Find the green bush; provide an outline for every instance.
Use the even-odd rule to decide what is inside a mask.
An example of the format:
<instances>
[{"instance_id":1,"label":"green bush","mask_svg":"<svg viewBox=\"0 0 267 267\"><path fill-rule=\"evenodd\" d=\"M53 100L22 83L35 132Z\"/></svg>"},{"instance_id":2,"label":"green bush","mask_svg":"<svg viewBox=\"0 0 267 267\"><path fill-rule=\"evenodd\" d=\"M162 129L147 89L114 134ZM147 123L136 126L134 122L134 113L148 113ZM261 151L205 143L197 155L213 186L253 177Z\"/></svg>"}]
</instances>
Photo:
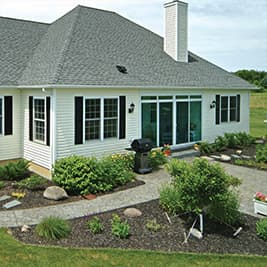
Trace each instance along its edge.
<instances>
[{"instance_id":1,"label":"green bush","mask_svg":"<svg viewBox=\"0 0 267 267\"><path fill-rule=\"evenodd\" d=\"M98 160L96 158L92 157L73 156L56 161L54 167L52 180L57 184L64 188L69 194L83 194L109 191L118 186L131 181L135 176L132 170L133 162L133 158L132 154L121 155L117 154L116 155L108 156L102 159Z\"/></svg>"},{"instance_id":2,"label":"green bush","mask_svg":"<svg viewBox=\"0 0 267 267\"><path fill-rule=\"evenodd\" d=\"M36 174L33 175L20 181L14 183L14 187L21 189L36 190L40 190L45 189L45 187L48 181L44 178Z\"/></svg>"},{"instance_id":3,"label":"green bush","mask_svg":"<svg viewBox=\"0 0 267 267\"><path fill-rule=\"evenodd\" d=\"M213 145L208 143L209 142L204 141L202 142L201 142L198 144L200 153L201 153L201 155L205 154L209 154L213 152L214 152L214 148Z\"/></svg>"},{"instance_id":4,"label":"green bush","mask_svg":"<svg viewBox=\"0 0 267 267\"><path fill-rule=\"evenodd\" d=\"M223 136L218 136L218 138L217 136L213 145L215 151L222 151L226 149L228 145L227 139Z\"/></svg>"},{"instance_id":5,"label":"green bush","mask_svg":"<svg viewBox=\"0 0 267 267\"><path fill-rule=\"evenodd\" d=\"M3 166L0 166L0 179L5 180L19 180L25 178L29 173L28 167L30 162L26 160L22 159L19 160L15 162L10 162L7 164Z\"/></svg>"},{"instance_id":6,"label":"green bush","mask_svg":"<svg viewBox=\"0 0 267 267\"><path fill-rule=\"evenodd\" d=\"M174 215L182 211L183 209L182 205L180 202L180 195L179 191L173 186L171 185L166 185L162 187L160 191L160 204L163 208L165 210L170 214Z\"/></svg>"},{"instance_id":7,"label":"green bush","mask_svg":"<svg viewBox=\"0 0 267 267\"><path fill-rule=\"evenodd\" d=\"M104 228L103 227L102 223L101 223L99 218L97 217L93 217L93 219L91 219L91 220L87 222L87 226L90 231L94 234L97 234L102 232Z\"/></svg>"},{"instance_id":8,"label":"green bush","mask_svg":"<svg viewBox=\"0 0 267 267\"><path fill-rule=\"evenodd\" d=\"M267 218L259 220L256 224L256 231L258 236L262 239L266 241L267 241Z\"/></svg>"},{"instance_id":9,"label":"green bush","mask_svg":"<svg viewBox=\"0 0 267 267\"><path fill-rule=\"evenodd\" d=\"M146 224L146 228L150 231L156 232L160 230L161 229L161 225L159 223L158 224L156 219L151 219L153 220L147 220Z\"/></svg>"},{"instance_id":10,"label":"green bush","mask_svg":"<svg viewBox=\"0 0 267 267\"><path fill-rule=\"evenodd\" d=\"M267 143L263 145L258 145L256 149L256 161L259 162L267 163Z\"/></svg>"},{"instance_id":11,"label":"green bush","mask_svg":"<svg viewBox=\"0 0 267 267\"><path fill-rule=\"evenodd\" d=\"M229 188L240 184L240 180L227 174L219 164L211 164L206 160L197 158L191 163L180 160L173 160L167 165L167 169L173 178L171 185L162 189L160 193L160 204L171 213L182 211L200 213L203 209L208 207L215 201L226 196L229 192ZM227 216L221 219L227 221ZM224 205L231 204L233 204L229 202ZM167 195L169 191L170 196Z\"/></svg>"},{"instance_id":12,"label":"green bush","mask_svg":"<svg viewBox=\"0 0 267 267\"><path fill-rule=\"evenodd\" d=\"M255 142L255 138L249 134L248 134L245 132L238 132L240 133L236 133L236 137L238 141L238 144L242 147L250 146L251 145Z\"/></svg>"},{"instance_id":13,"label":"green bush","mask_svg":"<svg viewBox=\"0 0 267 267\"><path fill-rule=\"evenodd\" d=\"M71 228L70 224L66 221L62 219L55 217L47 217L49 218L45 218L36 226L35 230L38 235L48 240L51 239L53 240L67 237L70 233L71 232Z\"/></svg>"},{"instance_id":14,"label":"green bush","mask_svg":"<svg viewBox=\"0 0 267 267\"><path fill-rule=\"evenodd\" d=\"M5 182L4 181L0 181L0 189L1 189L5 186Z\"/></svg>"},{"instance_id":15,"label":"green bush","mask_svg":"<svg viewBox=\"0 0 267 267\"><path fill-rule=\"evenodd\" d=\"M112 220L112 234L120 238L127 238L130 234L130 227L127 221L122 222L120 217L118 215L114 214Z\"/></svg>"},{"instance_id":16,"label":"green bush","mask_svg":"<svg viewBox=\"0 0 267 267\"><path fill-rule=\"evenodd\" d=\"M156 169L165 164L166 162L167 164L167 158L164 153L161 149L155 149L151 151L150 151L148 155L151 167L154 169Z\"/></svg>"},{"instance_id":17,"label":"green bush","mask_svg":"<svg viewBox=\"0 0 267 267\"><path fill-rule=\"evenodd\" d=\"M219 222L228 224L232 225L236 225L241 222L241 214L238 209L239 209L239 203L240 205L237 195L233 192L229 191L224 194L220 194L214 198L214 199L210 204L208 209L208 213L212 219L213 219Z\"/></svg>"}]
</instances>

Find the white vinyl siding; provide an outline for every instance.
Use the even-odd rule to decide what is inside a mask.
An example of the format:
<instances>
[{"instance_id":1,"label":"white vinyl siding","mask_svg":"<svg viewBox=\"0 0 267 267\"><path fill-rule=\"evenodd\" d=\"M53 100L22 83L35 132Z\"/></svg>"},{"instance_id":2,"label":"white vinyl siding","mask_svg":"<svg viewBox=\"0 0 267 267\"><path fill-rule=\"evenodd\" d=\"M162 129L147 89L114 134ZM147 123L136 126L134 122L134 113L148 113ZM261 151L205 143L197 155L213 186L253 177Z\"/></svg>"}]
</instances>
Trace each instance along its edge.
<instances>
[{"instance_id":1,"label":"white vinyl siding","mask_svg":"<svg viewBox=\"0 0 267 267\"><path fill-rule=\"evenodd\" d=\"M3 133L3 118L4 110L3 103L3 99L4 98L0 97L0 135L4 134Z\"/></svg>"},{"instance_id":2,"label":"white vinyl siding","mask_svg":"<svg viewBox=\"0 0 267 267\"><path fill-rule=\"evenodd\" d=\"M0 89L0 99L2 99L2 134L0 134L0 161L3 160L15 159L23 157L22 156L22 141L23 131L22 122L21 99L20 90L15 89L3 90ZM12 96L13 108L13 131L12 135L4 135L4 97L7 96Z\"/></svg>"},{"instance_id":3,"label":"white vinyl siding","mask_svg":"<svg viewBox=\"0 0 267 267\"><path fill-rule=\"evenodd\" d=\"M24 158L31 161L35 164L39 165L48 169L52 169L52 163L51 156L52 146L47 146L44 142L30 141L29 138L29 96L34 96L34 99L45 99L45 97L51 95L51 93L48 89L46 92L42 92L42 90L28 90L24 89L22 92L22 102L24 113L23 111L24 124L23 128L24 128L23 154ZM53 101L52 97L50 101ZM51 131L49 132L52 132L52 128Z\"/></svg>"}]
</instances>

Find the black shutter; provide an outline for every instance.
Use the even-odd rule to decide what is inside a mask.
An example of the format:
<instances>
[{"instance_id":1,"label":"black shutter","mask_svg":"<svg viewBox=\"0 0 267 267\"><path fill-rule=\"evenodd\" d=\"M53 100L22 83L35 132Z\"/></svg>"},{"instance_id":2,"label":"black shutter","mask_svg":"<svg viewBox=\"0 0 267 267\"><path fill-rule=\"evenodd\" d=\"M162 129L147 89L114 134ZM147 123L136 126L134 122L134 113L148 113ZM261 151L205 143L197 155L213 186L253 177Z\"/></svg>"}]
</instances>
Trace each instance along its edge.
<instances>
[{"instance_id":1,"label":"black shutter","mask_svg":"<svg viewBox=\"0 0 267 267\"><path fill-rule=\"evenodd\" d=\"M13 101L12 96L5 96L4 99L4 130L5 128L4 134L7 135L12 135L13 133Z\"/></svg>"},{"instance_id":2,"label":"black shutter","mask_svg":"<svg viewBox=\"0 0 267 267\"><path fill-rule=\"evenodd\" d=\"M240 122L240 95L237 95L237 122Z\"/></svg>"},{"instance_id":3,"label":"black shutter","mask_svg":"<svg viewBox=\"0 0 267 267\"><path fill-rule=\"evenodd\" d=\"M33 141L33 96L30 96L29 99L29 140L32 141Z\"/></svg>"},{"instance_id":4,"label":"black shutter","mask_svg":"<svg viewBox=\"0 0 267 267\"><path fill-rule=\"evenodd\" d=\"M124 96L120 96L119 101L119 113L120 111L119 118L119 139L125 139L126 135L126 97Z\"/></svg>"},{"instance_id":5,"label":"black shutter","mask_svg":"<svg viewBox=\"0 0 267 267\"><path fill-rule=\"evenodd\" d=\"M51 99L50 97L46 97L46 145L49 146L50 146L50 115L51 103Z\"/></svg>"},{"instance_id":6,"label":"black shutter","mask_svg":"<svg viewBox=\"0 0 267 267\"><path fill-rule=\"evenodd\" d=\"M216 123L217 125L220 124L220 95L216 95Z\"/></svg>"},{"instance_id":7,"label":"black shutter","mask_svg":"<svg viewBox=\"0 0 267 267\"><path fill-rule=\"evenodd\" d=\"M75 144L83 144L83 97L75 97Z\"/></svg>"}]
</instances>

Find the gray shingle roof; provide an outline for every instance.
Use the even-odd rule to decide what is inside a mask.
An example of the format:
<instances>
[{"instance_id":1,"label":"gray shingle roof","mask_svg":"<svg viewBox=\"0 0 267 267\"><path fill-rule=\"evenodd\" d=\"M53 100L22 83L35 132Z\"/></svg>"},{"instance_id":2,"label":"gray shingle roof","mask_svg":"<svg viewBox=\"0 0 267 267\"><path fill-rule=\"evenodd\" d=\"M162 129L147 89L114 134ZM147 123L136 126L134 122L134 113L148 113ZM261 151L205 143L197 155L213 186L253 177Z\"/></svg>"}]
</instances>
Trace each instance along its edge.
<instances>
[{"instance_id":1,"label":"gray shingle roof","mask_svg":"<svg viewBox=\"0 0 267 267\"><path fill-rule=\"evenodd\" d=\"M50 25L29 23L16 21L6 21L6 30L0 25L0 33L9 36L3 44L0 38L0 47L9 50L8 42L12 43L14 38L18 43L17 47L18 53L13 55L14 51L8 51L7 56L0 59L0 63L5 64L8 70L0 70L0 84L41 85L66 85L115 86L190 87L227 88L250 89L254 87L241 79L191 53L189 55L193 62L187 63L176 62L163 51L163 38L113 12L78 6ZM117 70L116 65L121 65L127 68L128 74L123 74ZM13 68L15 68L18 75L13 75ZM14 32L12 24L16 24ZM23 34L28 31L27 38ZM23 46L18 45L23 42Z\"/></svg>"},{"instance_id":2,"label":"gray shingle roof","mask_svg":"<svg viewBox=\"0 0 267 267\"><path fill-rule=\"evenodd\" d=\"M35 48L36 48L48 27L48 25L43 23L38 23L29 21L19 20L0 17L0 86L3 85L7 86L12 85L17 85L17 81L21 76L26 67L26 66L33 54Z\"/></svg>"}]
</instances>

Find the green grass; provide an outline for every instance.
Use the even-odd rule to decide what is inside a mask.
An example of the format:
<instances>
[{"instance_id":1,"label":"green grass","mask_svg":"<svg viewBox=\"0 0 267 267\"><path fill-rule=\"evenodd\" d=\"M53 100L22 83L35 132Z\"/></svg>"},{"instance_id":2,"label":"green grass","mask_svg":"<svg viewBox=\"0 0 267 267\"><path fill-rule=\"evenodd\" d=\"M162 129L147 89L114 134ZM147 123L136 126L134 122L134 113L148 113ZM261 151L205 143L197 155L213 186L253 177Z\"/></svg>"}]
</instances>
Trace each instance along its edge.
<instances>
[{"instance_id":1,"label":"green grass","mask_svg":"<svg viewBox=\"0 0 267 267\"><path fill-rule=\"evenodd\" d=\"M165 253L146 251L121 250L117 249L83 249L35 246L29 245L25 245L14 240L11 236L7 234L5 229L0 229L0 262L2 267L13 266L11 267L20 266L34 267L61 266L95 266L93 267L102 266L127 266L131 267L146 266L160 267L167 266L214 266L218 267L229 266L233 267L238 266L253 266L257 267L266 266L267 261L267 257L251 256L216 255L210 254L169 253Z\"/></svg>"},{"instance_id":2,"label":"green grass","mask_svg":"<svg viewBox=\"0 0 267 267\"><path fill-rule=\"evenodd\" d=\"M267 134L267 124L263 122L265 121L263 120L267 120L267 91L266 91L262 93L253 93L251 94L250 107L250 134L256 137L258 137L263 136Z\"/></svg>"}]
</instances>

